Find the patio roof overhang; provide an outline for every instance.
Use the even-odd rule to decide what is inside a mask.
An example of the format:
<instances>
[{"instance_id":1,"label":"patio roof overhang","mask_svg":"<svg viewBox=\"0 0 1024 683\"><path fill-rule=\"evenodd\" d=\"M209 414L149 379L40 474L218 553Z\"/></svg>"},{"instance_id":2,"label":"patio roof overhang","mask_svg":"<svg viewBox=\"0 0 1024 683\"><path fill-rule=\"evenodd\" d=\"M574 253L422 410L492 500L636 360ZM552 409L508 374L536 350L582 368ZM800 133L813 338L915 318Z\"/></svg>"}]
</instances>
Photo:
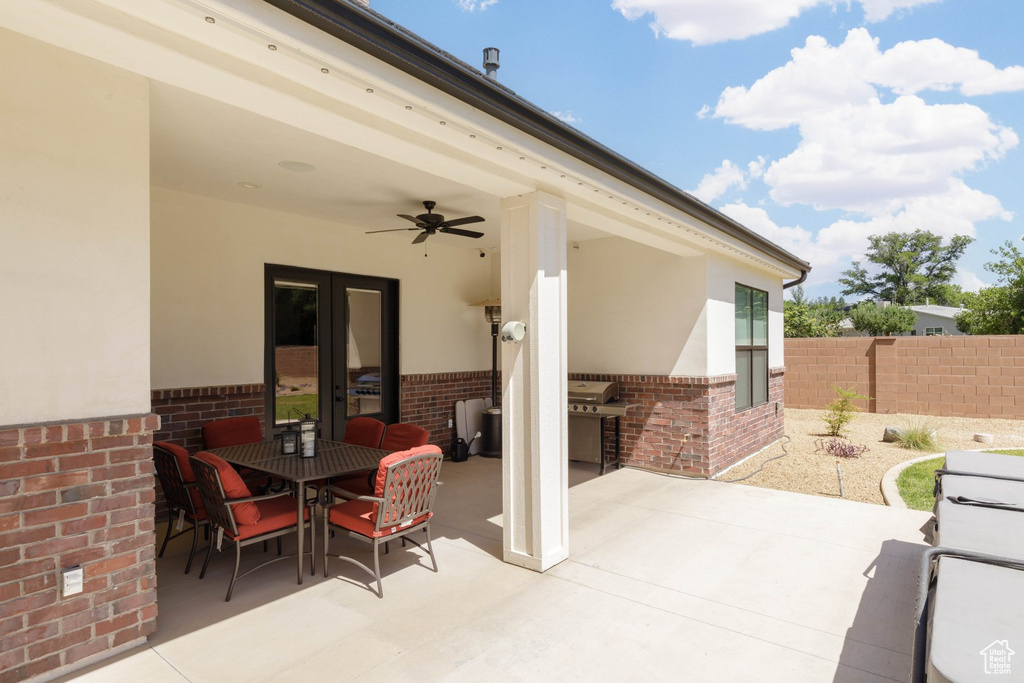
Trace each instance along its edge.
<instances>
[{"instance_id":1,"label":"patio roof overhang","mask_svg":"<svg viewBox=\"0 0 1024 683\"><path fill-rule=\"evenodd\" d=\"M499 199L539 190L567 199L568 238L573 242L615 234L681 256L715 252L788 280L811 266L579 132L467 66L373 13L349 3L275 1L270 3L182 0L153 3L95 0L83 3L52 2L43 11L15 8L3 23L16 30L146 76L152 82L152 180L155 185L361 226L393 228L394 213L409 212L427 198L455 213L497 216ZM318 174L282 174L275 164L289 158L317 165ZM442 236L450 246L497 249L499 240L495 229L478 243ZM274 166L275 176L254 177L253 168ZM262 185L256 192L238 187L242 181Z\"/></svg>"}]
</instances>

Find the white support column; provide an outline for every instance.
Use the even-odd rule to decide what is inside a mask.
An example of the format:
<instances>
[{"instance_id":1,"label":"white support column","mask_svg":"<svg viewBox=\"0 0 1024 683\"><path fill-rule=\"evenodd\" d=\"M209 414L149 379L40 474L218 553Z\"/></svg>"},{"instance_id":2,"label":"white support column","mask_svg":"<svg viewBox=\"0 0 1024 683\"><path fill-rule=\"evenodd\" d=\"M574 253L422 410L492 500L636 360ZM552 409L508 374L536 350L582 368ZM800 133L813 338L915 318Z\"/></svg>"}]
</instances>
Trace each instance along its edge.
<instances>
[{"instance_id":1,"label":"white support column","mask_svg":"<svg viewBox=\"0 0 1024 683\"><path fill-rule=\"evenodd\" d=\"M501 297L503 322L518 320L526 325L525 339L517 344L503 343L502 355L503 463L503 547L504 561L541 572L568 558L567 362L566 321L566 207L565 200L542 192L502 199L501 228Z\"/></svg>"}]
</instances>

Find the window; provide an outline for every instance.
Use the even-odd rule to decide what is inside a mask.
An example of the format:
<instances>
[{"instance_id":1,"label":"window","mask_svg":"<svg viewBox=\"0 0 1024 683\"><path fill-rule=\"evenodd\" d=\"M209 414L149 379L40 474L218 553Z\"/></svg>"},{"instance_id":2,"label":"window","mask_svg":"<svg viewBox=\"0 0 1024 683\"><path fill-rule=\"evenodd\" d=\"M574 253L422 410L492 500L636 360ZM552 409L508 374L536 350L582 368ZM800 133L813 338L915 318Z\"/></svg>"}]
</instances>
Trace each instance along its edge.
<instances>
[{"instance_id":1,"label":"window","mask_svg":"<svg viewBox=\"0 0 1024 683\"><path fill-rule=\"evenodd\" d=\"M737 377L735 395L736 409L741 410L764 404L768 401L768 296L767 292L736 284L735 291L736 369Z\"/></svg>"},{"instance_id":2,"label":"window","mask_svg":"<svg viewBox=\"0 0 1024 683\"><path fill-rule=\"evenodd\" d=\"M925 327L925 336L941 336L945 334L943 327Z\"/></svg>"}]
</instances>

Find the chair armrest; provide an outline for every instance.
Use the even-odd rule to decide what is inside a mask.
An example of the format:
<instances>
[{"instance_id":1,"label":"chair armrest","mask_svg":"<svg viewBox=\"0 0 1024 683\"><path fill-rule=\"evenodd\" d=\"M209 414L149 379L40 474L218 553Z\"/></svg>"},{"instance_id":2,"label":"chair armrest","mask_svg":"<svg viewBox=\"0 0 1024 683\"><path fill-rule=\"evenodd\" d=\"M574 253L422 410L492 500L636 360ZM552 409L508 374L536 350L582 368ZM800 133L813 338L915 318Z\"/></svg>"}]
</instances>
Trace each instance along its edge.
<instances>
[{"instance_id":1,"label":"chair armrest","mask_svg":"<svg viewBox=\"0 0 1024 683\"><path fill-rule=\"evenodd\" d=\"M224 502L230 505L243 502L253 502L270 499L283 496L291 496L291 491L286 491L281 492L233 499L225 499Z\"/></svg>"},{"instance_id":2,"label":"chair armrest","mask_svg":"<svg viewBox=\"0 0 1024 683\"><path fill-rule=\"evenodd\" d=\"M328 485L319 490L332 493L347 500L361 500L381 503L385 502L383 497L366 496L354 493L333 485Z\"/></svg>"}]
</instances>

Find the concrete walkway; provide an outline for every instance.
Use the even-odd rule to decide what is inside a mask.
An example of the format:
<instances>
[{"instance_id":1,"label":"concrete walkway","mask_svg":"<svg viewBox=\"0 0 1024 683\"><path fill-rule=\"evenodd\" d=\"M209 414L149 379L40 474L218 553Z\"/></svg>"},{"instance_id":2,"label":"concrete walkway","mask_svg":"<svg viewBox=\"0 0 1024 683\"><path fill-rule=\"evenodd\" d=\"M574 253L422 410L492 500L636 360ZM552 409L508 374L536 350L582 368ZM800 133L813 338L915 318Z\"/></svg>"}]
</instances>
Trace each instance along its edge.
<instances>
[{"instance_id":1,"label":"concrete walkway","mask_svg":"<svg viewBox=\"0 0 1024 683\"><path fill-rule=\"evenodd\" d=\"M365 588L365 575L334 560L328 580L319 575L296 586L294 561L279 562L240 581L230 604L223 602L232 563L227 556L214 561L205 580L182 575L187 540L177 541L158 564L160 616L149 644L65 680L104 682L342 681L458 680L473 681L658 680L715 681L905 681L909 675L914 601L924 513L713 482L680 479L634 470L614 471L598 479L593 466L571 465L571 559L542 575L501 563L500 461L471 458L467 463L444 463L434 535L440 573L434 574L419 550L395 548L382 561L385 597L381 601ZM340 538L332 540L369 555L358 542ZM248 547L247 560L259 561L260 550Z\"/></svg>"}]
</instances>

